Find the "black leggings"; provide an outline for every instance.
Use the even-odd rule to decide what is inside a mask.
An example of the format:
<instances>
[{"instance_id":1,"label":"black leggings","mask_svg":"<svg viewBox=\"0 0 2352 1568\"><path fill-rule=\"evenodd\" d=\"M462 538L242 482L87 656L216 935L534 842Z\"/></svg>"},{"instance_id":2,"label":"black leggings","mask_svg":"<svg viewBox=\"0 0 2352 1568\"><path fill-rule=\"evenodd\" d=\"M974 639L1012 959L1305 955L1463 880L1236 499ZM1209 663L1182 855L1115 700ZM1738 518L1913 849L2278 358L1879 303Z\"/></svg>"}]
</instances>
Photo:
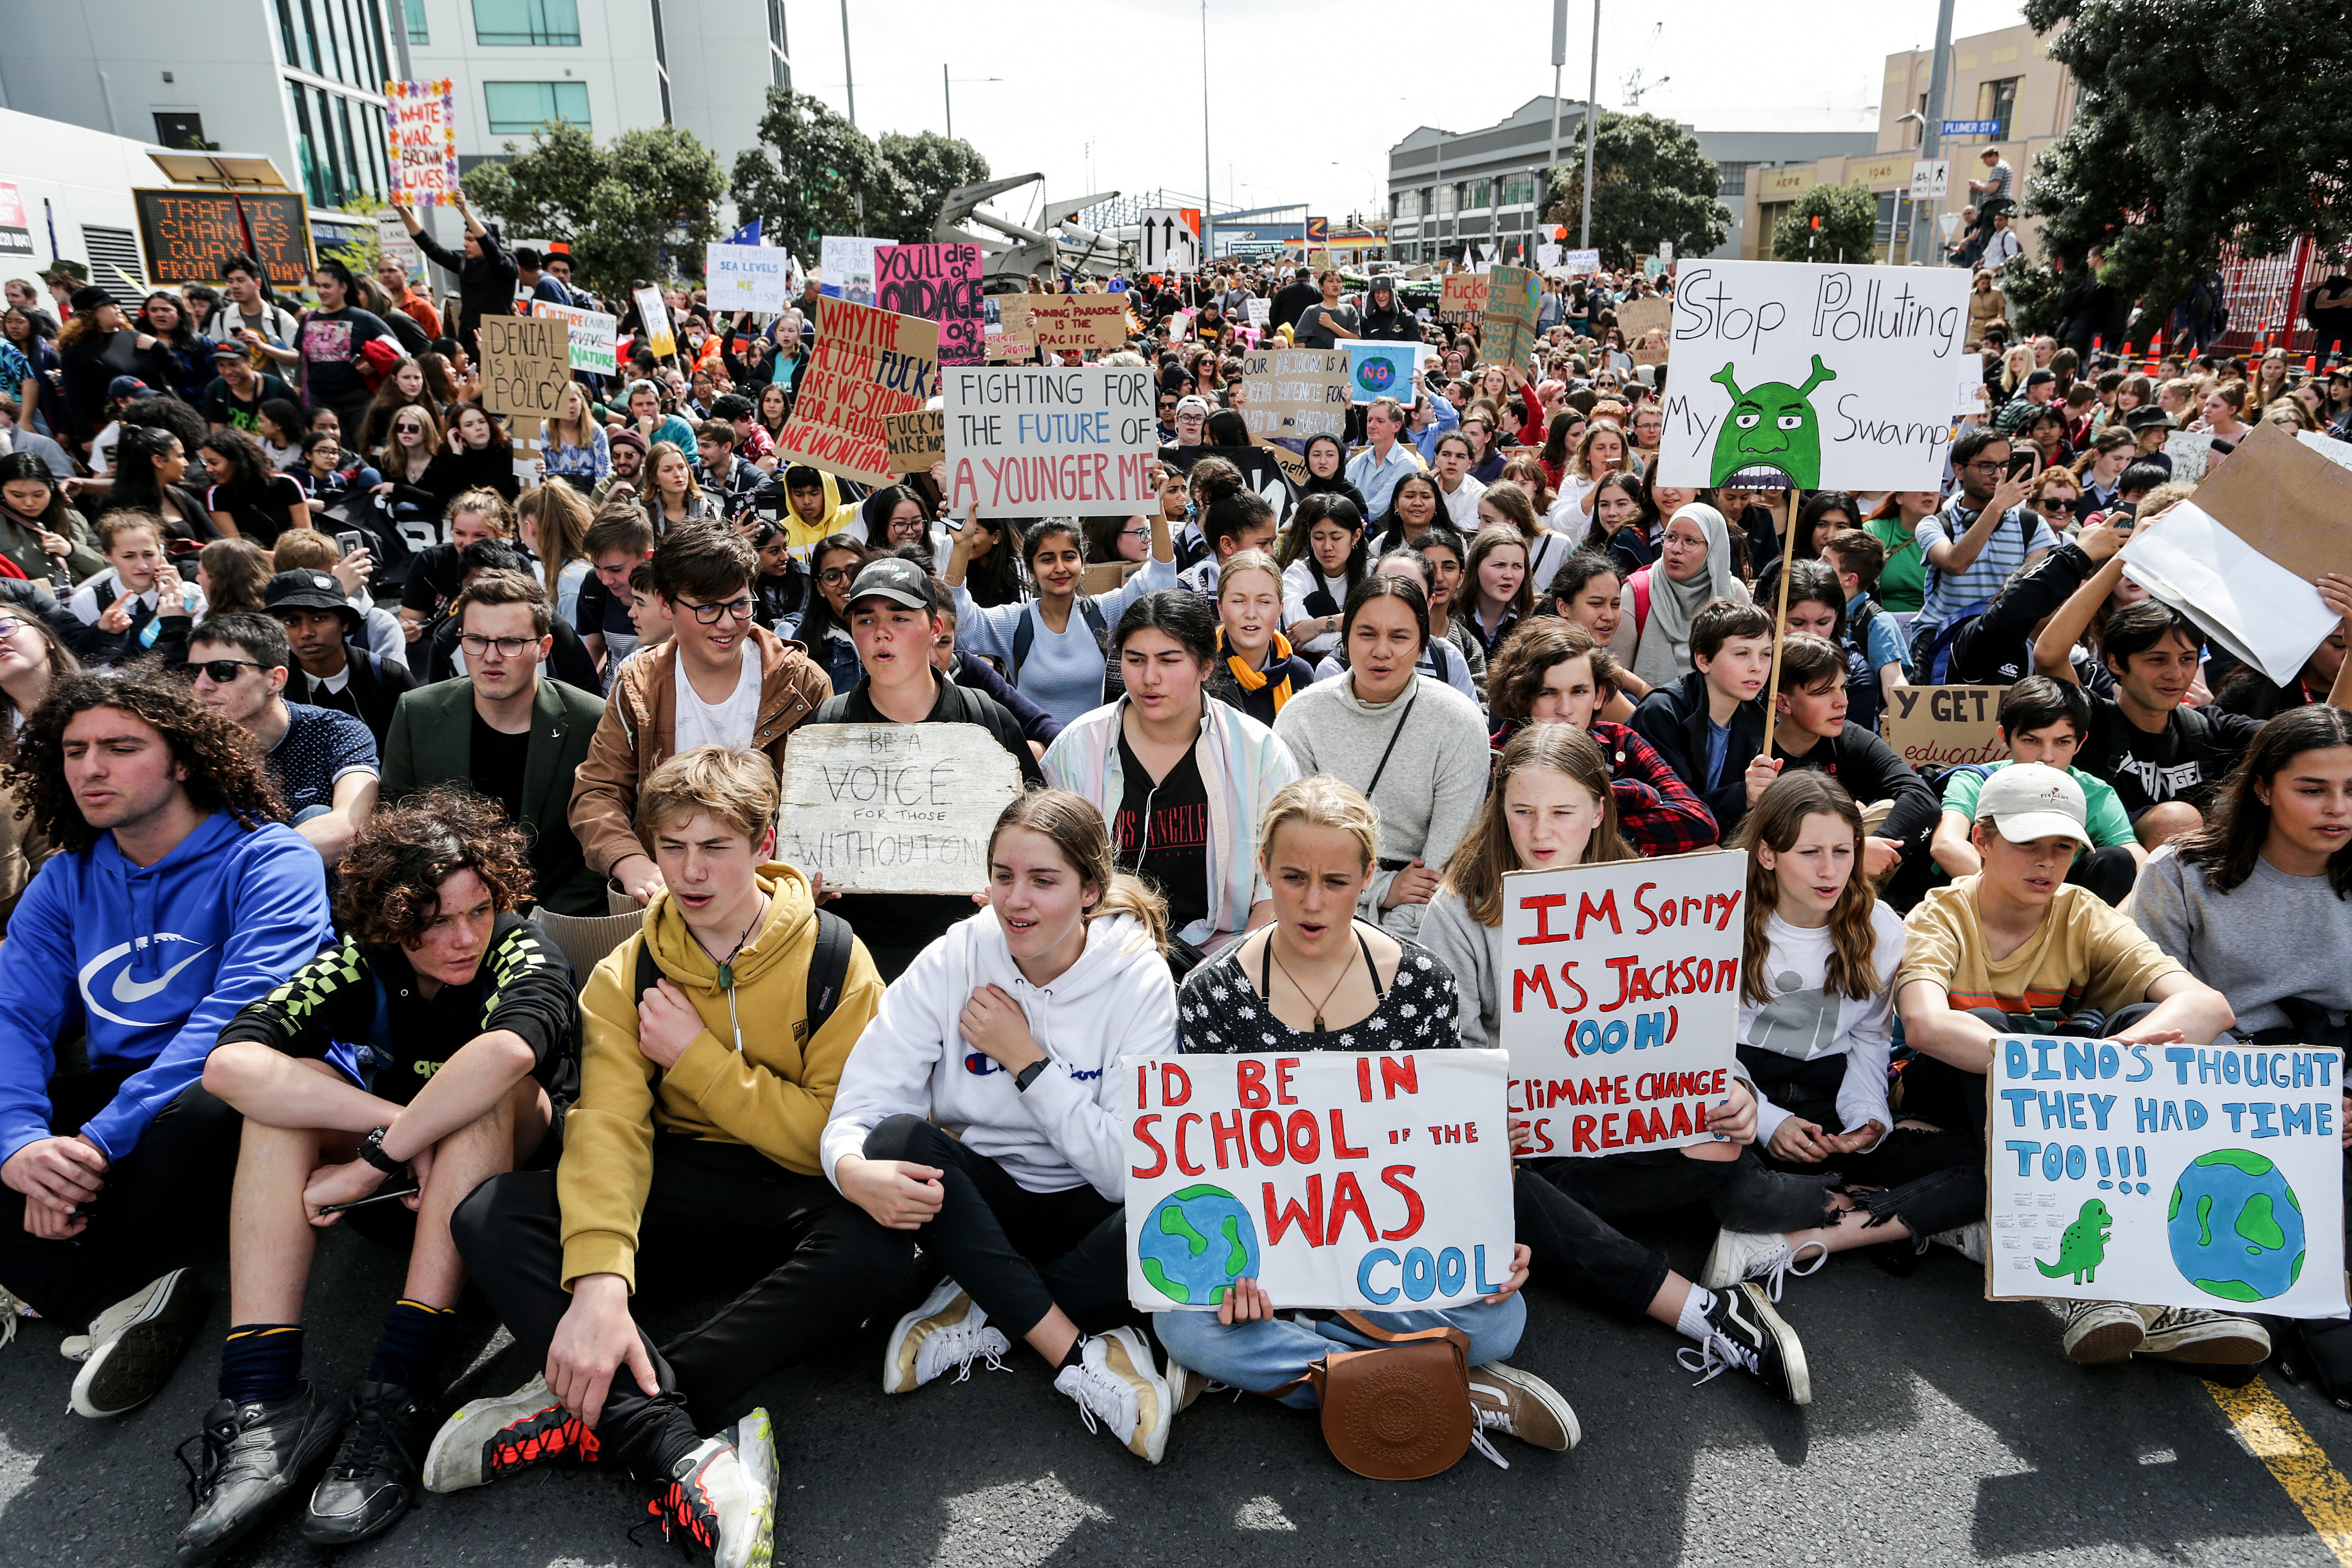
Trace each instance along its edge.
<instances>
[{"instance_id":1,"label":"black leggings","mask_svg":"<svg viewBox=\"0 0 2352 1568\"><path fill-rule=\"evenodd\" d=\"M1845 1184L1876 1190L1854 1194L1871 1213L1873 1225L1899 1217L1915 1237L1930 1236L1983 1217L1985 1198L1983 1140L1980 1133L1890 1127L1873 1150L1836 1156L1826 1165L1811 1165L1763 1156L1773 1168L1794 1172L1831 1171ZM1738 1051L1743 1068L1775 1105L1832 1133L1847 1131L1835 1099L1847 1068L1843 1054L1804 1062L1745 1046ZM1906 1073L1933 1058L1914 1060ZM1976 1091L1980 1100L1982 1079L1976 1079Z\"/></svg>"}]
</instances>

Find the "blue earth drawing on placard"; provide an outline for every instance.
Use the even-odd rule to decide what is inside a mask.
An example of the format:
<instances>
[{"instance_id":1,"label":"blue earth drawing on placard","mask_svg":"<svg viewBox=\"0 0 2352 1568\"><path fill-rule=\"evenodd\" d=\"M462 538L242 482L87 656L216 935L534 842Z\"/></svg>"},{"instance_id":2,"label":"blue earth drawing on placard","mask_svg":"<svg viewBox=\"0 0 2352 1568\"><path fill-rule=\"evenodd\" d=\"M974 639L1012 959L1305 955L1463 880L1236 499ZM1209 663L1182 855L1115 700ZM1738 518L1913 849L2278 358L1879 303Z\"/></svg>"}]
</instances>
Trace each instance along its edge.
<instances>
[{"instance_id":1,"label":"blue earth drawing on placard","mask_svg":"<svg viewBox=\"0 0 2352 1568\"><path fill-rule=\"evenodd\" d=\"M2277 1298L2294 1286L2305 1259L2305 1226L2299 1199L2273 1160L2234 1148L2201 1155L2183 1171L2173 1191L2168 1213L2168 1234L2173 1260L2181 1276L2202 1292L2232 1301L2250 1302Z\"/></svg>"},{"instance_id":2,"label":"blue earth drawing on placard","mask_svg":"<svg viewBox=\"0 0 2352 1568\"><path fill-rule=\"evenodd\" d=\"M1257 1275L1260 1257L1259 1242L1250 1212L1230 1192L1205 1183L1169 1194L1151 1209L1136 1241L1139 1268L1150 1284L1175 1303L1189 1306L1216 1306L1237 1279Z\"/></svg>"},{"instance_id":3,"label":"blue earth drawing on placard","mask_svg":"<svg viewBox=\"0 0 2352 1568\"><path fill-rule=\"evenodd\" d=\"M1356 378L1361 390L1378 395L1387 393L1394 384L1395 368L1392 363L1383 357L1363 360L1357 367Z\"/></svg>"}]
</instances>

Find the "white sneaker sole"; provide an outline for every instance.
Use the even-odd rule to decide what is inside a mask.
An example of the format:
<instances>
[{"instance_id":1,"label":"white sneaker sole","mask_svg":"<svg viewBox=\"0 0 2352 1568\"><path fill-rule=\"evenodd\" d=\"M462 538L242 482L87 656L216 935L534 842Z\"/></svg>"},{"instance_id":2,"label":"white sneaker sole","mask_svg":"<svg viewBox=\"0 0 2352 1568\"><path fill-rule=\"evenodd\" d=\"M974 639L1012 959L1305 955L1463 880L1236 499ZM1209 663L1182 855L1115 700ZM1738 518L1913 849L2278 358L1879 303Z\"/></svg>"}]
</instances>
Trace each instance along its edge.
<instances>
[{"instance_id":1,"label":"white sneaker sole","mask_svg":"<svg viewBox=\"0 0 2352 1568\"><path fill-rule=\"evenodd\" d=\"M435 1433L420 1470L425 1490L443 1495L484 1485L491 1479L480 1454L489 1436L515 1421L557 1403L541 1374L507 1395L479 1398L465 1404Z\"/></svg>"},{"instance_id":2,"label":"white sneaker sole","mask_svg":"<svg viewBox=\"0 0 2352 1568\"><path fill-rule=\"evenodd\" d=\"M1175 1411L1170 1384L1157 1371L1147 1345L1137 1331L1122 1327L1102 1337L1120 1346L1133 1371L1144 1380L1154 1402L1149 1413L1139 1408L1135 1438L1127 1445L1129 1451L1151 1465L1161 1463Z\"/></svg>"},{"instance_id":3,"label":"white sneaker sole","mask_svg":"<svg viewBox=\"0 0 2352 1568\"><path fill-rule=\"evenodd\" d=\"M151 1399L165 1386L209 1310L206 1293L184 1268L163 1277L142 1309L112 1338L90 1350L73 1383L69 1405L74 1414L97 1420L124 1414Z\"/></svg>"},{"instance_id":4,"label":"white sneaker sole","mask_svg":"<svg viewBox=\"0 0 2352 1568\"><path fill-rule=\"evenodd\" d=\"M937 1315L965 1292L952 1279L943 1279L919 1306L901 1317L885 1344L882 1382L885 1394L909 1393L922 1384L914 1375L913 1359L909 1357L903 1377L900 1370L901 1349L913 1328L923 1320Z\"/></svg>"},{"instance_id":5,"label":"white sneaker sole","mask_svg":"<svg viewBox=\"0 0 2352 1568\"><path fill-rule=\"evenodd\" d=\"M1781 1355L1792 1405L1808 1405L1811 1400L1809 1367L1801 1339L1759 1288L1746 1291L1747 1302L1766 1332L1771 1336Z\"/></svg>"}]
</instances>

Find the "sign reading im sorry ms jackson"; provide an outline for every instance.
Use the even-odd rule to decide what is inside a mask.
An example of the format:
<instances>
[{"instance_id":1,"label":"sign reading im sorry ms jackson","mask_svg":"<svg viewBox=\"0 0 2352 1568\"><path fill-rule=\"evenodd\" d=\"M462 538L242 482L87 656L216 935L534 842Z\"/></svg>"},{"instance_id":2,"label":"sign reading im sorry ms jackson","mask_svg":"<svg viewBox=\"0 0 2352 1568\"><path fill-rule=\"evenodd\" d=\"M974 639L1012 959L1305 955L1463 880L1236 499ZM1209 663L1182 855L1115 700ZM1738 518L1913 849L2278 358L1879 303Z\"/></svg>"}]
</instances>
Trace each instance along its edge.
<instances>
[{"instance_id":1,"label":"sign reading im sorry ms jackson","mask_svg":"<svg viewBox=\"0 0 2352 1568\"><path fill-rule=\"evenodd\" d=\"M1969 276L1963 269L1711 261L1687 266L1677 284L1670 337L1675 374L1664 402L1661 482L1680 487L1919 489L1939 486L1953 425L1951 392L1967 331Z\"/></svg>"}]
</instances>

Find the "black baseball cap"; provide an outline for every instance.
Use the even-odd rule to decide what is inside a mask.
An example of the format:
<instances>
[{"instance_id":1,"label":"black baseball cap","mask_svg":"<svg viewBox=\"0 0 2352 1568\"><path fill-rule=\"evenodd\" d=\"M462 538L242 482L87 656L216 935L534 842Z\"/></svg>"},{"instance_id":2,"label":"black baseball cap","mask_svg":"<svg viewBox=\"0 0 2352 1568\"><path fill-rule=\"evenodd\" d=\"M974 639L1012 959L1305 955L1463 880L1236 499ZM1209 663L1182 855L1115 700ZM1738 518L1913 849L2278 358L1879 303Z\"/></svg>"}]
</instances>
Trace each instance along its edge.
<instances>
[{"instance_id":1,"label":"black baseball cap","mask_svg":"<svg viewBox=\"0 0 2352 1568\"><path fill-rule=\"evenodd\" d=\"M860 570L845 602L853 607L858 600L868 597L880 597L908 608L929 612L933 608L924 571L912 562L890 556L872 562Z\"/></svg>"},{"instance_id":2,"label":"black baseball cap","mask_svg":"<svg viewBox=\"0 0 2352 1568\"><path fill-rule=\"evenodd\" d=\"M341 614L348 632L356 632L363 622L338 580L327 573L311 569L295 569L276 574L269 579L264 593L265 608L269 612L301 610L329 610Z\"/></svg>"}]
</instances>

